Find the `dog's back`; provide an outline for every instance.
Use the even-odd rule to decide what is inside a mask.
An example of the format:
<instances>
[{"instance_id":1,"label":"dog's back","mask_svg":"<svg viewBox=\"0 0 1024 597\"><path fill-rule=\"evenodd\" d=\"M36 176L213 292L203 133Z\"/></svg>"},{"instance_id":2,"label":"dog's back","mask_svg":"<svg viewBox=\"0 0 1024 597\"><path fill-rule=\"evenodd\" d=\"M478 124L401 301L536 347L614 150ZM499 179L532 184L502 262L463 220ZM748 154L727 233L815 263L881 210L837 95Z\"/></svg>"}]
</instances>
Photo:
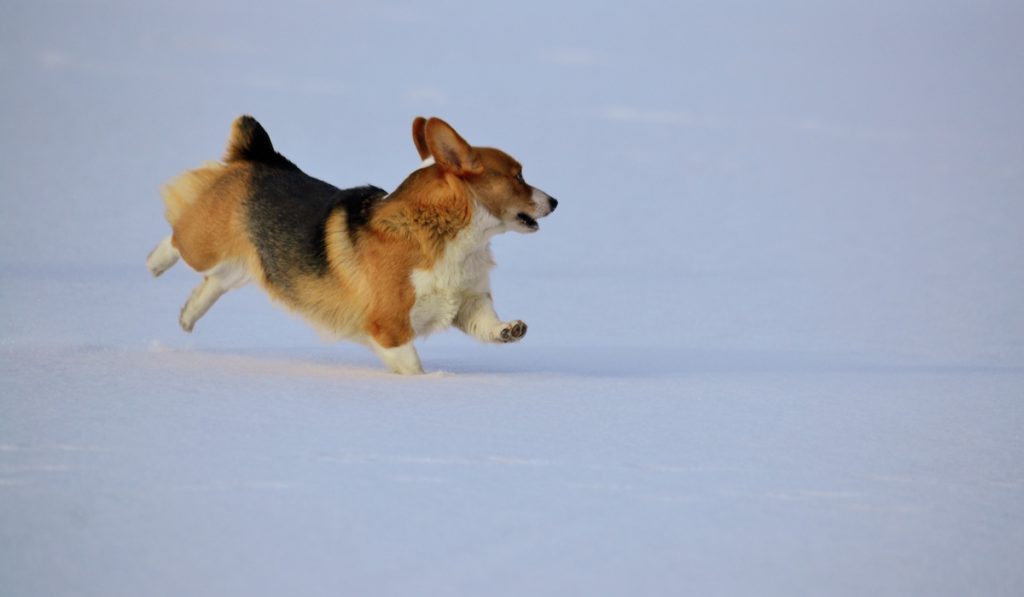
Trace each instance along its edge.
<instances>
[{"instance_id":1,"label":"dog's back","mask_svg":"<svg viewBox=\"0 0 1024 597\"><path fill-rule=\"evenodd\" d=\"M357 237L386 191L370 185L343 190L307 175L274 149L269 137L257 120L245 115L235 120L223 162L211 162L182 174L161 189L172 234L157 246L146 261L154 275L160 275L180 257L191 267L204 275L204 281L195 291L182 311L181 324L187 331L220 295L255 278L275 297L291 305L303 301L301 295L322 296L323 292L309 290L314 287L337 288L325 279L330 270L327 242L331 221L345 237L345 244L354 247ZM351 316L335 309L319 318L330 321L329 328L349 328Z\"/></svg>"},{"instance_id":2,"label":"dog's back","mask_svg":"<svg viewBox=\"0 0 1024 597\"><path fill-rule=\"evenodd\" d=\"M324 276L328 270L325 224L331 212L340 207L345 210L347 231L353 244L360 229L368 220L378 200L387 195L384 190L371 185L343 190L307 175L273 148L269 137L260 124L248 115L235 120L223 163L209 163L198 169L185 172L163 188L167 218L173 229L172 242L186 262L197 271L206 271L227 260L253 261L252 266L258 265L267 283L286 292L293 284L296 276Z\"/></svg>"},{"instance_id":3,"label":"dog's back","mask_svg":"<svg viewBox=\"0 0 1024 597\"><path fill-rule=\"evenodd\" d=\"M325 276L329 269L327 253L326 225L329 215L341 206L348 215L346 221L349 235L354 238L360 226L364 225L376 202L387 194L378 187L366 186L343 190L297 171L284 174L262 164L254 164L251 171L250 192L244 204L247 233L256 251L267 283L286 291L292 287L297 276Z\"/></svg>"}]
</instances>

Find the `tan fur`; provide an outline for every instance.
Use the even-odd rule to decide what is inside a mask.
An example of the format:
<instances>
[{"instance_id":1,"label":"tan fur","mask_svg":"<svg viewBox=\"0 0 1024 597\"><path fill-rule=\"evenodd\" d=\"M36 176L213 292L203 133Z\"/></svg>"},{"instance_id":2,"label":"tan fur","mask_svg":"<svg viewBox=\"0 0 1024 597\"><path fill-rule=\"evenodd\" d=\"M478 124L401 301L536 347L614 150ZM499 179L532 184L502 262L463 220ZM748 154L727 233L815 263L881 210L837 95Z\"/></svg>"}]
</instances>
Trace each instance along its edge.
<instances>
[{"instance_id":1,"label":"tan fur","mask_svg":"<svg viewBox=\"0 0 1024 597\"><path fill-rule=\"evenodd\" d=\"M428 158L431 154L426 139L426 129L427 119L421 116L414 118L412 126L412 137L419 156L421 160Z\"/></svg>"},{"instance_id":2,"label":"tan fur","mask_svg":"<svg viewBox=\"0 0 1024 597\"><path fill-rule=\"evenodd\" d=\"M523 211L531 211L530 199L531 191L525 182L518 182L514 177L522 172L522 166L513 158L500 150L482 147L474 150L483 166L483 173L473 177L472 183L475 198L495 216L501 218L510 214Z\"/></svg>"},{"instance_id":3,"label":"tan fur","mask_svg":"<svg viewBox=\"0 0 1024 597\"><path fill-rule=\"evenodd\" d=\"M327 245L329 274L323 277L303 276L298 278L293 292L287 293L269 283L261 276L256 278L275 300L310 320L321 330L335 337L354 337L363 332L365 316L369 303L367 288L368 280L360 268L360 259L350 241L347 232L345 212L337 209L330 215L326 224L327 235L330 240Z\"/></svg>"},{"instance_id":4,"label":"tan fur","mask_svg":"<svg viewBox=\"0 0 1024 597\"><path fill-rule=\"evenodd\" d=\"M347 306L355 303L364 315L362 330L386 349L409 342L415 335L408 315L416 299L410 276L414 269L428 268L443 254L446 243L467 226L472 216L472 205L468 196L451 175L440 170L428 168L414 173L382 205L369 225L357 252L352 248L344 234L329 234L328 257L332 273L341 286L355 291L342 296L326 287L317 303L329 313L344 314L345 324L351 311ZM329 229L343 230L344 215L335 212L329 222Z\"/></svg>"},{"instance_id":5,"label":"tan fur","mask_svg":"<svg viewBox=\"0 0 1024 597\"><path fill-rule=\"evenodd\" d=\"M210 161L205 163L199 168L186 171L173 179L161 188L161 194L165 204L165 216L168 222L172 224L178 220L187 207L199 197L219 176L224 164Z\"/></svg>"},{"instance_id":6,"label":"tan fur","mask_svg":"<svg viewBox=\"0 0 1024 597\"><path fill-rule=\"evenodd\" d=\"M188 172L165 187L164 197L167 208L167 218L173 229L172 242L188 265L198 272L210 271L219 263L230 260L242 260L256 279L262 278L261 272L252 270L259 267L255 251L246 236L242 205L247 192L250 176L250 167L243 163L226 165L216 164Z\"/></svg>"}]
</instances>

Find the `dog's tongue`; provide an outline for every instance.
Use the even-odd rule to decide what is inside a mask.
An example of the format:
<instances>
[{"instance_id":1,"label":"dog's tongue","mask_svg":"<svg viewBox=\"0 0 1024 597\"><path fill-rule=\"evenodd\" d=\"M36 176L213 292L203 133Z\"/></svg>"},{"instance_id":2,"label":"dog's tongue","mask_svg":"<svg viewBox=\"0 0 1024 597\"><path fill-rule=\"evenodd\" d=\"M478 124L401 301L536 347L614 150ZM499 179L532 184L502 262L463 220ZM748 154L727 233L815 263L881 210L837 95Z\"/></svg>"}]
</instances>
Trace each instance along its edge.
<instances>
[{"instance_id":1,"label":"dog's tongue","mask_svg":"<svg viewBox=\"0 0 1024 597\"><path fill-rule=\"evenodd\" d=\"M517 216L518 220L531 230L537 230L539 226L538 222L532 217L525 213L519 213Z\"/></svg>"}]
</instances>

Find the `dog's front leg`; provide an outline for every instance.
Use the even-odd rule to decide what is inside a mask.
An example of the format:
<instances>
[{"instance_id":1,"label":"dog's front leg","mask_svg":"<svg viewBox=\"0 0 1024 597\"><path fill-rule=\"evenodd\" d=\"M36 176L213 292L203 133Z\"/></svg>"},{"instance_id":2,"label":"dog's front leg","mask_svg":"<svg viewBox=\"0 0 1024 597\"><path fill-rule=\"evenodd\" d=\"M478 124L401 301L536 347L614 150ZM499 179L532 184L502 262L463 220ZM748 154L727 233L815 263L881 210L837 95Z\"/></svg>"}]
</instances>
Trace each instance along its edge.
<instances>
[{"instance_id":1,"label":"dog's front leg","mask_svg":"<svg viewBox=\"0 0 1024 597\"><path fill-rule=\"evenodd\" d=\"M471 336L485 342L509 343L518 341L526 334L527 326L523 321L518 320L503 322L499 319L494 309L490 293L473 294L463 302L456 316L454 323L456 327Z\"/></svg>"}]
</instances>

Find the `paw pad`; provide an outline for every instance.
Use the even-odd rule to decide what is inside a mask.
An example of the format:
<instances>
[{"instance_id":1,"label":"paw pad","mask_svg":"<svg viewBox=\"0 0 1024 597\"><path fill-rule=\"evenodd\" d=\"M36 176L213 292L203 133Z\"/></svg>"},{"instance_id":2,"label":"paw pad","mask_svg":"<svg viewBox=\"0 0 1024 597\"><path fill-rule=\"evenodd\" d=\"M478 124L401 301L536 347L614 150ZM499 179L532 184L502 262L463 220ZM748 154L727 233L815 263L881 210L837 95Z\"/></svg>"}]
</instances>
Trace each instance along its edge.
<instances>
[{"instance_id":1,"label":"paw pad","mask_svg":"<svg viewBox=\"0 0 1024 597\"><path fill-rule=\"evenodd\" d=\"M514 342L519 340L526 334L528 327L525 322L517 320L506 325L500 332L500 340L503 342Z\"/></svg>"}]
</instances>

